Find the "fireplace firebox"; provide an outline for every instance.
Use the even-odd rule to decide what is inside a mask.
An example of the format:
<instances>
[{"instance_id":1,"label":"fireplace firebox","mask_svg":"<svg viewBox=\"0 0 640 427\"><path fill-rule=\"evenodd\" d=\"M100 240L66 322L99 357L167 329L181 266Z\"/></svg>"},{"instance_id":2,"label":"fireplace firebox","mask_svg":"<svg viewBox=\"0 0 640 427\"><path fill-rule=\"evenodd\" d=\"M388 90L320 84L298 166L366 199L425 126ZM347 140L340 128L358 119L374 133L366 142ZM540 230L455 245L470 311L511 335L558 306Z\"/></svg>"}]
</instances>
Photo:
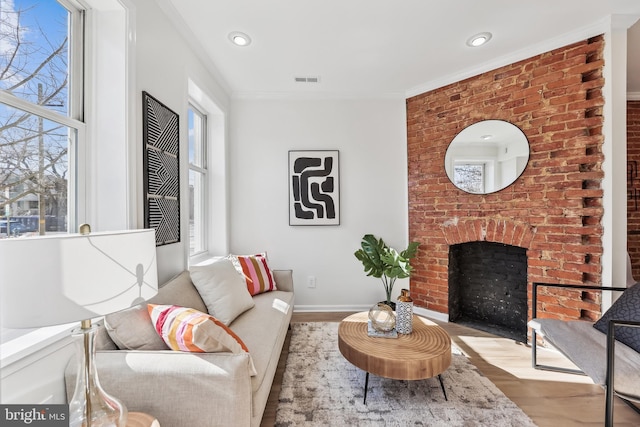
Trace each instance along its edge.
<instances>
[{"instance_id":1,"label":"fireplace firebox","mask_svg":"<svg viewBox=\"0 0 640 427\"><path fill-rule=\"evenodd\" d=\"M449 321L458 323L522 342L527 342L527 256L525 248L499 243L483 241L474 241L449 246L449 271L448 278L449 288L448 299Z\"/></svg>"}]
</instances>

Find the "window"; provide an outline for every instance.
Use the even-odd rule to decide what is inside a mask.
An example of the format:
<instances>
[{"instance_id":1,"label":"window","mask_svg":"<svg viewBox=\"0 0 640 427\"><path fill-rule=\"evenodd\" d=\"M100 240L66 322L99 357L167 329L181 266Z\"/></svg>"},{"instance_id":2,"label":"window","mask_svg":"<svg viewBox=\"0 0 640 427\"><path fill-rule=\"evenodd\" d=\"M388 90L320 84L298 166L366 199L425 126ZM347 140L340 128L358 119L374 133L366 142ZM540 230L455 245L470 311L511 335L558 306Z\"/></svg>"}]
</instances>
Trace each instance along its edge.
<instances>
[{"instance_id":1,"label":"window","mask_svg":"<svg viewBox=\"0 0 640 427\"><path fill-rule=\"evenodd\" d=\"M3 0L0 9L0 130L0 224L0 238L19 238L24 235L37 234L63 233L77 226L77 175L74 167L79 144L86 134L83 119L83 44L84 12L68 3L17 0L10 2ZM0 342L4 343L31 331L1 329Z\"/></svg>"},{"instance_id":2,"label":"window","mask_svg":"<svg viewBox=\"0 0 640 427\"><path fill-rule=\"evenodd\" d=\"M189 256L201 254L207 250L206 228L207 190L208 179L207 174L207 116L197 109L194 105L190 104L188 109L189 159Z\"/></svg>"},{"instance_id":3,"label":"window","mask_svg":"<svg viewBox=\"0 0 640 427\"><path fill-rule=\"evenodd\" d=\"M219 104L193 80L189 78L188 82L188 124L190 139L194 145L189 147L189 164L190 192L193 191L194 197L189 209L189 219L193 211L194 229L189 247L189 263L197 263L209 257L227 254L229 250L228 190L227 171L226 114ZM196 137L192 141L191 134ZM193 122L189 117L194 117Z\"/></svg>"},{"instance_id":4,"label":"window","mask_svg":"<svg viewBox=\"0 0 640 427\"><path fill-rule=\"evenodd\" d=\"M83 11L57 2L16 1L3 3L0 13L0 121L0 216L9 226L0 234L0 238L11 238L26 234L42 234L67 231L75 222L76 210L75 185L76 173L70 166L75 164L74 154L80 137L84 134L82 95L82 73ZM11 231L10 224L18 224Z\"/></svg>"},{"instance_id":5,"label":"window","mask_svg":"<svg viewBox=\"0 0 640 427\"><path fill-rule=\"evenodd\" d=\"M485 184L485 165L482 163L456 163L454 166L454 184L459 188L471 193L475 193L480 194L484 192Z\"/></svg>"},{"instance_id":6,"label":"window","mask_svg":"<svg viewBox=\"0 0 640 427\"><path fill-rule=\"evenodd\" d=\"M126 125L136 104L133 97L128 97L128 85L135 77L135 59L134 38L125 36L135 33L135 19L130 19L127 1L115 0L0 0L0 238L19 238L24 235L75 232L79 223L88 222L96 232L136 227L135 191L129 191L136 165L135 127ZM0 361L17 360L66 335L59 333L69 325L36 329L0 329ZM93 105L92 100L99 100L101 108L84 108ZM9 233L3 232L2 221L9 227Z\"/></svg>"}]
</instances>

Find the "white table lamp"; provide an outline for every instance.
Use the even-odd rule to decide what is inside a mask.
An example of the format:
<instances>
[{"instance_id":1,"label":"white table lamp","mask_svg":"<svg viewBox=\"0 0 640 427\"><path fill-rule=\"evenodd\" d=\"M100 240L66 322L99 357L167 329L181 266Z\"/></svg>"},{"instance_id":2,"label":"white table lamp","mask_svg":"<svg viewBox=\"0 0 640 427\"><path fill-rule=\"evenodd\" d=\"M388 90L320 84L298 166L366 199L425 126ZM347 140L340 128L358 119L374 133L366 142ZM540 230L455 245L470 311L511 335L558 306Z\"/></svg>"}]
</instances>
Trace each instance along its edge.
<instances>
[{"instance_id":1,"label":"white table lamp","mask_svg":"<svg viewBox=\"0 0 640 427\"><path fill-rule=\"evenodd\" d=\"M127 408L117 399L104 392L100 385L95 364L95 337L96 327L91 325L91 319L122 310L145 301L157 293L157 275L155 231L151 229L125 231L52 235L33 237L0 239L0 261L3 282L0 286L1 326L7 328L28 328L50 326L81 321L81 327L73 331L78 343L79 368L75 392L70 404L70 426L126 426Z\"/></svg>"}]
</instances>

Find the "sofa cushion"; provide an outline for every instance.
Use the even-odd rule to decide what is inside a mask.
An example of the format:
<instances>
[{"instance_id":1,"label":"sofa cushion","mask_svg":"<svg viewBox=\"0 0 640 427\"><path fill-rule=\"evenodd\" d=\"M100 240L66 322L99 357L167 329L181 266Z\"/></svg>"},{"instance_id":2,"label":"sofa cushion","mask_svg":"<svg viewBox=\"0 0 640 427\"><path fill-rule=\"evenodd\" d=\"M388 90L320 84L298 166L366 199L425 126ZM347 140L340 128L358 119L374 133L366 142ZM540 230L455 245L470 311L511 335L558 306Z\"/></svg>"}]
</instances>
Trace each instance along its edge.
<instances>
[{"instance_id":1,"label":"sofa cushion","mask_svg":"<svg viewBox=\"0 0 640 427\"><path fill-rule=\"evenodd\" d=\"M249 293L242 276L237 271L229 259L221 259L207 265L190 267L191 280L198 291L206 306L209 313L226 325L230 324L237 316L254 306L254 301Z\"/></svg>"},{"instance_id":2,"label":"sofa cushion","mask_svg":"<svg viewBox=\"0 0 640 427\"><path fill-rule=\"evenodd\" d=\"M255 307L240 316L229 326L235 333L242 337L251 355L257 371L257 375L251 378L252 386L252 392L254 393L253 408L254 414L258 410L259 403L263 399L255 399L256 392L263 395L265 402L271 387L274 373L277 367L280 355L291 317L295 294L278 290L271 292L264 293L254 296Z\"/></svg>"},{"instance_id":3,"label":"sofa cushion","mask_svg":"<svg viewBox=\"0 0 640 427\"><path fill-rule=\"evenodd\" d=\"M148 304L148 311L156 332L172 350L190 352L230 352L235 353L248 352L248 348L241 339L229 328L213 316L193 309L171 305L162 305ZM251 364L252 375L256 374L255 367Z\"/></svg>"},{"instance_id":4,"label":"sofa cushion","mask_svg":"<svg viewBox=\"0 0 640 427\"><path fill-rule=\"evenodd\" d=\"M192 283L189 271L183 271L160 288L157 295L149 299L147 303L170 305L177 305L195 309L199 311L206 312L207 308L198 291Z\"/></svg>"},{"instance_id":5,"label":"sofa cushion","mask_svg":"<svg viewBox=\"0 0 640 427\"><path fill-rule=\"evenodd\" d=\"M268 264L266 253L251 255L236 255L230 254L228 257L232 262L236 269L242 274L245 279L248 291L253 296L265 292L276 290L275 282L273 278L273 274Z\"/></svg>"},{"instance_id":6,"label":"sofa cushion","mask_svg":"<svg viewBox=\"0 0 640 427\"><path fill-rule=\"evenodd\" d=\"M640 282L624 291L622 294L598 321L594 323L594 328L606 334L608 333L608 325L610 320L614 320L633 321L640 322ZM615 331L615 338L640 353L640 328L634 327L616 326Z\"/></svg>"},{"instance_id":7,"label":"sofa cushion","mask_svg":"<svg viewBox=\"0 0 640 427\"><path fill-rule=\"evenodd\" d=\"M110 337L119 349L136 350L165 350L169 348L157 334L151 322L146 303L115 313L105 316L105 327ZM207 311L206 307L192 283L188 272L185 271L172 279L160 288L157 295L150 299L148 303L161 304L173 304L193 308L200 311Z\"/></svg>"},{"instance_id":8,"label":"sofa cushion","mask_svg":"<svg viewBox=\"0 0 640 427\"><path fill-rule=\"evenodd\" d=\"M112 350L118 350L118 348L114 341L110 337L104 325L104 321L96 322L97 330L95 340L95 346L97 351Z\"/></svg>"},{"instance_id":9,"label":"sofa cushion","mask_svg":"<svg viewBox=\"0 0 640 427\"><path fill-rule=\"evenodd\" d=\"M146 309L146 304L141 304L122 311L105 316L104 322L107 333L119 349L124 350L166 350L168 348L162 339L156 334L151 322L148 311Z\"/></svg>"}]
</instances>

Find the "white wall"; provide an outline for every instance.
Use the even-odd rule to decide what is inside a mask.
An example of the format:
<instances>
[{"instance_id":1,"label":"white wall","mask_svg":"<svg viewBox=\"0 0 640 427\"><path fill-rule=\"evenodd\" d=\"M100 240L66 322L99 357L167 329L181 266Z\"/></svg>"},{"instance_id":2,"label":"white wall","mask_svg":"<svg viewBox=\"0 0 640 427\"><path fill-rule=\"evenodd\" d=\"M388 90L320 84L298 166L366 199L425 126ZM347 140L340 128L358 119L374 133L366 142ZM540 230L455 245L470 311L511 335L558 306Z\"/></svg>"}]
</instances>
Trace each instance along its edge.
<instances>
[{"instance_id":1,"label":"white wall","mask_svg":"<svg viewBox=\"0 0 640 427\"><path fill-rule=\"evenodd\" d=\"M139 142L142 138L142 125L141 112L142 107L141 92L145 90L180 116L180 140L186 142L188 138L186 115L188 102L189 79L193 81L208 97L214 101L224 115L228 108L229 98L222 86L218 83L209 71L210 64L203 64L196 56L191 43L183 38L166 16L153 2L141 0L133 0L136 6L136 74L137 118L136 123ZM159 282L163 283L187 267L187 250L185 250L188 234L188 165L187 143L181 146L180 156L181 170L181 242L158 247L158 268ZM143 226L143 214L142 167L138 171L138 216L139 226ZM138 152L143 153L141 144Z\"/></svg>"},{"instance_id":2,"label":"white wall","mask_svg":"<svg viewBox=\"0 0 640 427\"><path fill-rule=\"evenodd\" d=\"M230 119L231 251L240 254L267 251L272 268L293 269L296 294L296 310L323 310L362 306L368 307L386 296L380 279L365 276L362 266L353 254L359 248L362 236L367 233L375 234L400 251L408 244L408 217L405 100L401 99L253 99L234 99L232 103L232 115ZM288 150L339 150L340 170L340 226L288 226ZM316 288L307 288L308 276L316 277ZM401 287L409 286L407 281L398 281L394 289L398 294Z\"/></svg>"},{"instance_id":3,"label":"white wall","mask_svg":"<svg viewBox=\"0 0 640 427\"><path fill-rule=\"evenodd\" d=\"M603 145L604 159L603 164L604 178L602 182L604 214L602 220L603 229L602 284L606 286L623 286L626 282L627 240L626 191L626 147L626 93L627 29L637 20L637 16L625 15L615 15L611 17L610 28L606 35L604 58L606 66L604 70L605 85L603 91L606 102L604 106L604 121L603 130L605 141ZM613 301L611 293L603 293L603 310L607 309Z\"/></svg>"},{"instance_id":4,"label":"white wall","mask_svg":"<svg viewBox=\"0 0 640 427\"><path fill-rule=\"evenodd\" d=\"M110 218L116 225L102 219L100 229L121 228L130 216L133 228L143 227L142 146L142 90L147 91L174 111L180 116L180 141L187 141L187 127L186 114L188 98L188 81L195 82L208 98L212 99L224 114L228 108L229 100L224 89L210 72L210 65L200 62L192 48L192 43L184 39L162 12L155 2L146 0L121 0L129 9L128 17L131 33L128 37L127 58L136 62L129 62L131 80L128 84L129 96L136 101L131 109L98 100L92 104L92 108L128 110L129 114L125 119L128 125L134 128L127 143L128 150L112 150L108 153L100 152L94 154L102 159L102 167L110 169L111 173L126 174L126 163L130 165L129 177L118 176L107 182L94 182L91 187L99 192L92 209L101 209L100 213L88 212L87 217L99 220L109 214L109 209L114 208L117 219ZM66 336L43 349L38 349L16 360L6 361L3 357L1 366L0 403L66 403L63 378L64 367L74 351L70 338ZM187 203L188 187L187 148L185 144L181 147L182 242L158 248L159 282L164 282L186 268L187 260L185 249L188 228ZM122 196L124 182L131 182L130 195ZM111 195L118 203L107 203ZM129 207L123 200L128 198L132 201ZM114 13L110 17L117 18L122 15ZM103 27L108 22L98 19ZM119 168L114 168L113 162L118 162ZM131 212L121 212L127 209Z\"/></svg>"}]
</instances>

